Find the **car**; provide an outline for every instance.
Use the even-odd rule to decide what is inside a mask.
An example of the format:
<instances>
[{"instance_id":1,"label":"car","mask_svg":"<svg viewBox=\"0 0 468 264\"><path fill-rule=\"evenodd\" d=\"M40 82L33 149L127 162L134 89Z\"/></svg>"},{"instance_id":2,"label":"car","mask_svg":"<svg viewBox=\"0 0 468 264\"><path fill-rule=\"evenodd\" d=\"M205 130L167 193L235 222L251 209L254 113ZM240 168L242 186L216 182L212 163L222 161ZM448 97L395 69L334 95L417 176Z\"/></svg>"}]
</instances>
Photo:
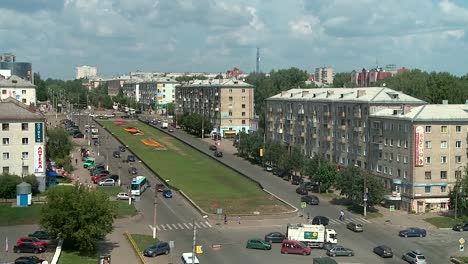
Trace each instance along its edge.
<instances>
[{"instance_id":1,"label":"car","mask_svg":"<svg viewBox=\"0 0 468 264\"><path fill-rule=\"evenodd\" d=\"M162 254L167 255L170 253L170 247L168 243L163 241L158 241L153 245L149 247L144 250L143 255L149 257L155 257Z\"/></svg>"},{"instance_id":2,"label":"car","mask_svg":"<svg viewBox=\"0 0 468 264\"><path fill-rule=\"evenodd\" d=\"M91 180L94 184L97 184L107 178L106 176L98 177L100 176L93 176L92 175Z\"/></svg>"},{"instance_id":3,"label":"car","mask_svg":"<svg viewBox=\"0 0 468 264\"><path fill-rule=\"evenodd\" d=\"M156 184L156 188L157 192L163 192L166 188L167 187L163 184Z\"/></svg>"},{"instance_id":4,"label":"car","mask_svg":"<svg viewBox=\"0 0 468 264\"><path fill-rule=\"evenodd\" d=\"M99 186L115 186L115 181L114 179L106 178L107 179L103 179L100 181L98 183Z\"/></svg>"},{"instance_id":5,"label":"car","mask_svg":"<svg viewBox=\"0 0 468 264\"><path fill-rule=\"evenodd\" d=\"M99 140L94 140L93 145L94 143L94 147L95 146L101 145L100 144Z\"/></svg>"},{"instance_id":6,"label":"car","mask_svg":"<svg viewBox=\"0 0 468 264\"><path fill-rule=\"evenodd\" d=\"M300 187L302 187L306 189L311 192L318 192L319 188L319 184L314 182L306 181L308 182L302 182L300 185Z\"/></svg>"},{"instance_id":7,"label":"car","mask_svg":"<svg viewBox=\"0 0 468 264\"><path fill-rule=\"evenodd\" d=\"M328 218L324 216L315 216L311 222L314 225L322 225L327 226L329 223L329 218Z\"/></svg>"},{"instance_id":8,"label":"car","mask_svg":"<svg viewBox=\"0 0 468 264\"><path fill-rule=\"evenodd\" d=\"M308 192L305 188L299 187L297 188L296 189L296 193L302 195L307 195L308 193Z\"/></svg>"},{"instance_id":9,"label":"car","mask_svg":"<svg viewBox=\"0 0 468 264\"><path fill-rule=\"evenodd\" d=\"M427 264L425 256L420 252L416 250L415 251L411 251L406 253L402 256L402 259L409 263L416 264Z\"/></svg>"},{"instance_id":10,"label":"car","mask_svg":"<svg viewBox=\"0 0 468 264\"><path fill-rule=\"evenodd\" d=\"M343 247L343 246L327 242L323 244L323 248L326 252L327 251L334 247Z\"/></svg>"},{"instance_id":11,"label":"car","mask_svg":"<svg viewBox=\"0 0 468 264\"><path fill-rule=\"evenodd\" d=\"M327 250L326 254L329 256L335 257L338 256L354 256L354 251L351 249L340 246L335 246Z\"/></svg>"},{"instance_id":12,"label":"car","mask_svg":"<svg viewBox=\"0 0 468 264\"><path fill-rule=\"evenodd\" d=\"M300 176L294 175L292 178L291 184L294 185L298 185L302 183L303 181L302 177Z\"/></svg>"},{"instance_id":13,"label":"car","mask_svg":"<svg viewBox=\"0 0 468 264\"><path fill-rule=\"evenodd\" d=\"M468 231L468 222L464 222L466 223L460 223L455 225L452 229L455 231Z\"/></svg>"},{"instance_id":14,"label":"car","mask_svg":"<svg viewBox=\"0 0 468 264\"><path fill-rule=\"evenodd\" d=\"M279 251L283 254L298 254L306 256L311 254L311 248L302 242L294 240L285 240L282 242L281 251Z\"/></svg>"},{"instance_id":15,"label":"car","mask_svg":"<svg viewBox=\"0 0 468 264\"><path fill-rule=\"evenodd\" d=\"M269 165L266 165L265 167L265 171L270 172L274 171L273 170L273 167Z\"/></svg>"},{"instance_id":16,"label":"car","mask_svg":"<svg viewBox=\"0 0 468 264\"><path fill-rule=\"evenodd\" d=\"M120 152L125 152L126 150L125 146L120 145L118 148Z\"/></svg>"},{"instance_id":17,"label":"car","mask_svg":"<svg viewBox=\"0 0 468 264\"><path fill-rule=\"evenodd\" d=\"M129 174L134 175L138 174L138 171L135 167L131 166L128 170Z\"/></svg>"},{"instance_id":18,"label":"car","mask_svg":"<svg viewBox=\"0 0 468 264\"><path fill-rule=\"evenodd\" d=\"M223 153L220 151L215 151L214 154L215 157L223 157Z\"/></svg>"},{"instance_id":19,"label":"car","mask_svg":"<svg viewBox=\"0 0 468 264\"><path fill-rule=\"evenodd\" d=\"M95 169L90 170L90 174L91 176L99 174L103 172L107 171L105 167L98 165L100 166L93 168Z\"/></svg>"},{"instance_id":20,"label":"car","mask_svg":"<svg viewBox=\"0 0 468 264\"><path fill-rule=\"evenodd\" d=\"M350 230L351 230L355 232L363 232L363 228L362 224L351 222L346 225L346 227Z\"/></svg>"},{"instance_id":21,"label":"car","mask_svg":"<svg viewBox=\"0 0 468 264\"><path fill-rule=\"evenodd\" d=\"M392 258L393 256L393 250L389 247L385 245L381 245L376 247L373 249L373 252L383 258Z\"/></svg>"},{"instance_id":22,"label":"car","mask_svg":"<svg viewBox=\"0 0 468 264\"><path fill-rule=\"evenodd\" d=\"M168 132L173 133L174 131L171 127L170 129L169 127Z\"/></svg>"},{"instance_id":23,"label":"car","mask_svg":"<svg viewBox=\"0 0 468 264\"><path fill-rule=\"evenodd\" d=\"M421 228L412 227L407 229L399 231L399 236L407 238L408 237L426 237L427 233L427 231L426 230Z\"/></svg>"},{"instance_id":24,"label":"car","mask_svg":"<svg viewBox=\"0 0 468 264\"><path fill-rule=\"evenodd\" d=\"M254 238L252 239L248 239L246 244L246 248L251 249L252 249L271 250L272 246L270 242L265 241L258 238Z\"/></svg>"},{"instance_id":25,"label":"car","mask_svg":"<svg viewBox=\"0 0 468 264\"><path fill-rule=\"evenodd\" d=\"M73 138L84 138L84 135L80 132L78 133L73 134Z\"/></svg>"},{"instance_id":26,"label":"car","mask_svg":"<svg viewBox=\"0 0 468 264\"><path fill-rule=\"evenodd\" d=\"M30 242L24 242L19 245L14 245L13 250L13 252L18 253L34 253L36 254L44 252L46 250L44 246L40 246Z\"/></svg>"},{"instance_id":27,"label":"car","mask_svg":"<svg viewBox=\"0 0 468 264\"><path fill-rule=\"evenodd\" d=\"M40 259L36 256L22 256L16 259L15 260L14 264L39 264L43 262L45 260L41 259Z\"/></svg>"},{"instance_id":28,"label":"car","mask_svg":"<svg viewBox=\"0 0 468 264\"><path fill-rule=\"evenodd\" d=\"M173 195L171 190L169 189L165 189L163 192L163 196L166 198L172 198Z\"/></svg>"},{"instance_id":29,"label":"car","mask_svg":"<svg viewBox=\"0 0 468 264\"><path fill-rule=\"evenodd\" d=\"M266 235L265 234L264 240L268 242L275 243L280 243L286 238L285 235L279 232L271 232Z\"/></svg>"},{"instance_id":30,"label":"car","mask_svg":"<svg viewBox=\"0 0 468 264\"><path fill-rule=\"evenodd\" d=\"M136 161L136 157L133 155L129 154L127 157L127 161L130 162L135 162Z\"/></svg>"},{"instance_id":31,"label":"car","mask_svg":"<svg viewBox=\"0 0 468 264\"><path fill-rule=\"evenodd\" d=\"M217 146L215 145L210 145L209 149L213 151L216 151L217 150Z\"/></svg>"},{"instance_id":32,"label":"car","mask_svg":"<svg viewBox=\"0 0 468 264\"><path fill-rule=\"evenodd\" d=\"M313 205L319 205L319 198L317 196L313 195L306 195L301 197L301 202L305 202L306 204Z\"/></svg>"},{"instance_id":33,"label":"car","mask_svg":"<svg viewBox=\"0 0 468 264\"><path fill-rule=\"evenodd\" d=\"M49 240L50 238L50 237L47 231L43 231L39 230L37 231L36 231L28 235L28 237L34 237L40 240Z\"/></svg>"},{"instance_id":34,"label":"car","mask_svg":"<svg viewBox=\"0 0 468 264\"><path fill-rule=\"evenodd\" d=\"M118 182L119 178L119 176L115 174L113 174L107 177L110 179L112 179L117 182Z\"/></svg>"},{"instance_id":35,"label":"car","mask_svg":"<svg viewBox=\"0 0 468 264\"><path fill-rule=\"evenodd\" d=\"M129 193L121 192L119 193L118 193L116 197L118 201L119 200L128 200L130 196L127 194ZM131 196L132 200L133 200L136 198L133 196Z\"/></svg>"},{"instance_id":36,"label":"car","mask_svg":"<svg viewBox=\"0 0 468 264\"><path fill-rule=\"evenodd\" d=\"M16 244L19 245L23 243L32 243L39 246L45 247L47 246L47 242L45 241L43 241L35 237L21 237L23 238L19 238Z\"/></svg>"},{"instance_id":37,"label":"car","mask_svg":"<svg viewBox=\"0 0 468 264\"><path fill-rule=\"evenodd\" d=\"M121 157L120 152L121 151L114 151L113 153L113 157L116 158L120 158Z\"/></svg>"}]
</instances>

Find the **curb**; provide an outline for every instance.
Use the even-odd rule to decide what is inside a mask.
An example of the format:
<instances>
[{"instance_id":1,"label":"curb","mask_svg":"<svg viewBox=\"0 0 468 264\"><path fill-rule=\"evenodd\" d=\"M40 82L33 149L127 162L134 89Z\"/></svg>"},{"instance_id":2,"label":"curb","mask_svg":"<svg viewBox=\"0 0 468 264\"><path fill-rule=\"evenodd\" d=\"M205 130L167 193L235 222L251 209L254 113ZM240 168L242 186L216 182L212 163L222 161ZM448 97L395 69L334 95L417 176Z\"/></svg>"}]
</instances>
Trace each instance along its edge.
<instances>
[{"instance_id":1,"label":"curb","mask_svg":"<svg viewBox=\"0 0 468 264\"><path fill-rule=\"evenodd\" d=\"M141 264L147 264L147 263L144 257L141 253L133 239L131 235L131 234L128 233L128 231L125 231L124 234L127 239L130 243L135 252L139 259Z\"/></svg>"},{"instance_id":2,"label":"curb","mask_svg":"<svg viewBox=\"0 0 468 264\"><path fill-rule=\"evenodd\" d=\"M181 190L178 190L178 191L185 199L189 201L190 204L195 207L196 210L203 215L209 215L214 216L217 214L208 213L206 212L200 207L187 195Z\"/></svg>"}]
</instances>

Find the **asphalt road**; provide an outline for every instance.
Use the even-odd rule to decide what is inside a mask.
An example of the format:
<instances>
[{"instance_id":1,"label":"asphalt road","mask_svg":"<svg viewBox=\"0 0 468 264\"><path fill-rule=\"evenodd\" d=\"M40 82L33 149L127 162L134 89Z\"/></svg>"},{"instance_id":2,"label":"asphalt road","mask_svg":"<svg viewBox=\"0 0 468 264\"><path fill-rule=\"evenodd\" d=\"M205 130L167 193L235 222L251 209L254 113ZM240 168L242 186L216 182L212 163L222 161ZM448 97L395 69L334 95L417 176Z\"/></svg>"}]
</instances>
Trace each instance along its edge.
<instances>
[{"instance_id":1,"label":"asphalt road","mask_svg":"<svg viewBox=\"0 0 468 264\"><path fill-rule=\"evenodd\" d=\"M294 263L311 263L310 257L294 256L285 256L280 254L276 244L271 252L265 252L245 249L245 240L254 237L263 237L266 232L277 231L285 232L285 222L279 225L269 224L251 227L226 228L222 226L216 226L216 219L205 219L184 199L174 192L174 199L165 199L159 194L157 201L157 227L158 237L166 241L175 240L174 259L179 259L181 252L191 252L193 234L192 225L194 218L198 231L198 244L204 245L205 253L198 257L202 263L237 263L241 261L245 263L278 263L278 259ZM447 263L449 248L457 247L454 237L460 236L449 231L438 231L430 232L427 238L399 238L396 230L372 222L368 223L358 215L347 214L347 218L364 224L366 230L362 233L354 233L346 229L345 225L336 220L339 215L340 208L324 201L318 206L306 208L305 213L309 212L310 216L321 215L329 217L332 221L331 227L337 231L339 244L354 249L356 253L355 257L338 259L340 263L406 263L399 258L405 252L415 249L420 249L428 259L428 263ZM226 153L220 161L230 164L261 183L268 190L294 205L299 206L299 196L295 192L295 187L257 166L253 166L248 162L235 156ZM112 152L117 149L118 141L109 135L104 129L100 129L101 146L99 152L105 158L107 154L111 173L117 173L120 164L120 172L123 185L128 184L131 178L128 172L128 164L112 157ZM154 202L154 189L149 189L141 196L141 200L136 202L136 206L143 214L142 220L131 224L143 233L151 234L150 228L153 224ZM181 138L210 155L209 144L182 131L176 130L173 135ZM385 243L396 250L396 256L392 259L383 260L372 253L372 248ZM133 163L141 175L149 176L154 187L158 180L142 163ZM313 251L312 256L324 255L325 251L317 249ZM212 244L222 244L221 249L217 250L210 249ZM84 126L85 117L81 116L79 124ZM291 222L300 220L294 216ZM128 151L121 158L126 158Z\"/></svg>"}]
</instances>

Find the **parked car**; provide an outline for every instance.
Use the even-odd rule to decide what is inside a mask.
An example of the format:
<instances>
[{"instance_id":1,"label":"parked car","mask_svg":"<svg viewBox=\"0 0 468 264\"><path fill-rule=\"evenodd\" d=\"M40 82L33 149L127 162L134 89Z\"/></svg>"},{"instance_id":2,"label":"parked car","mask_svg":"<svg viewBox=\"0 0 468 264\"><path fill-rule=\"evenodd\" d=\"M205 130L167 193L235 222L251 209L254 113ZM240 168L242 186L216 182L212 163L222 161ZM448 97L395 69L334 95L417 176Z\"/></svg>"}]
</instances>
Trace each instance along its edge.
<instances>
[{"instance_id":1,"label":"parked car","mask_svg":"<svg viewBox=\"0 0 468 264\"><path fill-rule=\"evenodd\" d=\"M156 184L156 188L158 192L163 192L166 188L167 187L163 184Z\"/></svg>"},{"instance_id":2,"label":"parked car","mask_svg":"<svg viewBox=\"0 0 468 264\"><path fill-rule=\"evenodd\" d=\"M92 175L91 180L94 184L97 184L106 178L106 176L100 176L102 177L97 176L93 176Z\"/></svg>"},{"instance_id":3,"label":"parked car","mask_svg":"<svg viewBox=\"0 0 468 264\"><path fill-rule=\"evenodd\" d=\"M116 182L118 182L119 178L119 176L115 174L113 174L111 175L107 178L112 179Z\"/></svg>"},{"instance_id":4,"label":"parked car","mask_svg":"<svg viewBox=\"0 0 468 264\"><path fill-rule=\"evenodd\" d=\"M214 154L215 157L220 157L218 158L223 157L223 153L220 151L215 151Z\"/></svg>"},{"instance_id":5,"label":"parked car","mask_svg":"<svg viewBox=\"0 0 468 264\"><path fill-rule=\"evenodd\" d=\"M166 198L172 198L173 195L171 190L169 189L165 189L163 192L163 196Z\"/></svg>"},{"instance_id":6,"label":"parked car","mask_svg":"<svg viewBox=\"0 0 468 264\"><path fill-rule=\"evenodd\" d=\"M306 181L308 182L302 182L300 185L300 187L302 187L306 189L311 192L318 192L319 186L319 184L314 182Z\"/></svg>"},{"instance_id":7,"label":"parked car","mask_svg":"<svg viewBox=\"0 0 468 264\"><path fill-rule=\"evenodd\" d=\"M128 200L130 196L129 197L128 193L122 192L120 193L118 193L117 196L117 200ZM131 196L132 200L133 200L136 198L133 196Z\"/></svg>"},{"instance_id":8,"label":"parked car","mask_svg":"<svg viewBox=\"0 0 468 264\"><path fill-rule=\"evenodd\" d=\"M313 205L319 205L319 198L317 196L313 195L306 195L301 197L301 202L305 202L306 204Z\"/></svg>"},{"instance_id":9,"label":"parked car","mask_svg":"<svg viewBox=\"0 0 468 264\"><path fill-rule=\"evenodd\" d=\"M297 188L296 189L296 193L302 195L307 195L308 193L308 192L305 188L299 187Z\"/></svg>"},{"instance_id":10,"label":"parked car","mask_svg":"<svg viewBox=\"0 0 468 264\"><path fill-rule=\"evenodd\" d=\"M14 264L40 264L45 260L41 259L40 259L36 256L22 256L16 259L15 260Z\"/></svg>"},{"instance_id":11,"label":"parked car","mask_svg":"<svg viewBox=\"0 0 468 264\"><path fill-rule=\"evenodd\" d=\"M118 148L120 152L125 152L126 150L125 146L120 145Z\"/></svg>"},{"instance_id":12,"label":"parked car","mask_svg":"<svg viewBox=\"0 0 468 264\"><path fill-rule=\"evenodd\" d=\"M164 254L166 255L170 253L170 248L168 243L163 241L158 241L160 242L157 242L153 245L145 249L143 253L145 255L143 256L151 257L155 257L159 255Z\"/></svg>"},{"instance_id":13,"label":"parked car","mask_svg":"<svg viewBox=\"0 0 468 264\"><path fill-rule=\"evenodd\" d=\"M310 255L311 251L310 247L309 247L305 244L302 242L294 240L284 240L282 243L281 249L281 253L284 254L300 254L305 256L306 255Z\"/></svg>"},{"instance_id":14,"label":"parked car","mask_svg":"<svg viewBox=\"0 0 468 264\"><path fill-rule=\"evenodd\" d=\"M354 251L351 249L340 246L335 246L328 250L327 250L326 254L329 256L335 257L338 256L354 256Z\"/></svg>"},{"instance_id":15,"label":"parked car","mask_svg":"<svg viewBox=\"0 0 468 264\"><path fill-rule=\"evenodd\" d=\"M169 127L168 132L173 133L174 131L171 127L170 129Z\"/></svg>"},{"instance_id":16,"label":"parked car","mask_svg":"<svg viewBox=\"0 0 468 264\"><path fill-rule=\"evenodd\" d=\"M300 176L295 175L295 176L292 177L292 179L291 183L294 185L298 185L302 183L303 181L302 177Z\"/></svg>"},{"instance_id":17,"label":"parked car","mask_svg":"<svg viewBox=\"0 0 468 264\"><path fill-rule=\"evenodd\" d=\"M273 171L273 167L269 165L266 165L264 169L266 170L264 171L271 172Z\"/></svg>"},{"instance_id":18,"label":"parked car","mask_svg":"<svg viewBox=\"0 0 468 264\"><path fill-rule=\"evenodd\" d=\"M135 162L136 161L136 157L133 155L129 154L127 157L127 161L130 162Z\"/></svg>"},{"instance_id":19,"label":"parked car","mask_svg":"<svg viewBox=\"0 0 468 264\"><path fill-rule=\"evenodd\" d=\"M251 239L247 240L246 247L246 248L251 249L258 249L267 250L271 250L271 243L260 239L258 238L253 238L255 239Z\"/></svg>"},{"instance_id":20,"label":"parked car","mask_svg":"<svg viewBox=\"0 0 468 264\"><path fill-rule=\"evenodd\" d=\"M21 237L23 238L19 238L17 242L17 245L19 245L23 243L32 243L39 246L45 247L47 246L47 242L45 241L43 241L35 237Z\"/></svg>"},{"instance_id":21,"label":"parked car","mask_svg":"<svg viewBox=\"0 0 468 264\"><path fill-rule=\"evenodd\" d=\"M362 224L351 222L347 224L347 228L350 230L354 231L355 232L363 232L363 228Z\"/></svg>"},{"instance_id":22,"label":"parked car","mask_svg":"<svg viewBox=\"0 0 468 264\"><path fill-rule=\"evenodd\" d=\"M428 232L424 229L414 227L399 231L399 236L404 237L426 237L427 233Z\"/></svg>"},{"instance_id":23,"label":"parked car","mask_svg":"<svg viewBox=\"0 0 468 264\"><path fill-rule=\"evenodd\" d=\"M80 132L73 134L73 138L84 138L84 135Z\"/></svg>"},{"instance_id":24,"label":"parked car","mask_svg":"<svg viewBox=\"0 0 468 264\"><path fill-rule=\"evenodd\" d=\"M279 232L272 232L265 235L264 240L268 242L275 243L280 243L285 239L285 235Z\"/></svg>"},{"instance_id":25,"label":"parked car","mask_svg":"<svg viewBox=\"0 0 468 264\"><path fill-rule=\"evenodd\" d=\"M389 247L385 245L381 245L376 247L373 249L373 252L383 258L392 258L393 256L393 250Z\"/></svg>"},{"instance_id":26,"label":"parked car","mask_svg":"<svg viewBox=\"0 0 468 264\"><path fill-rule=\"evenodd\" d=\"M455 225L452 229L455 231L468 231L468 222L464 222L466 223L460 223Z\"/></svg>"},{"instance_id":27,"label":"parked car","mask_svg":"<svg viewBox=\"0 0 468 264\"><path fill-rule=\"evenodd\" d=\"M334 247L343 247L343 246L327 242L323 244L323 248L326 252L327 251Z\"/></svg>"},{"instance_id":28,"label":"parked car","mask_svg":"<svg viewBox=\"0 0 468 264\"><path fill-rule=\"evenodd\" d=\"M99 182L98 183L99 186L115 186L115 180L107 178L108 179L104 179Z\"/></svg>"},{"instance_id":29,"label":"parked car","mask_svg":"<svg viewBox=\"0 0 468 264\"><path fill-rule=\"evenodd\" d=\"M415 264L425 264L427 263L425 257L421 252L417 251L412 251L405 253L402 257L402 259L410 263Z\"/></svg>"},{"instance_id":30,"label":"parked car","mask_svg":"<svg viewBox=\"0 0 468 264\"><path fill-rule=\"evenodd\" d=\"M37 254L40 253L45 252L45 248L44 246L40 246L30 242L24 242L19 245L15 245L12 250L16 253L33 253Z\"/></svg>"},{"instance_id":31,"label":"parked car","mask_svg":"<svg viewBox=\"0 0 468 264\"><path fill-rule=\"evenodd\" d=\"M312 221L312 224L315 225L322 225L327 226L329 223L329 218L328 218L324 216L315 216Z\"/></svg>"},{"instance_id":32,"label":"parked car","mask_svg":"<svg viewBox=\"0 0 468 264\"><path fill-rule=\"evenodd\" d=\"M216 151L217 150L217 146L215 145L210 145L209 149L213 151Z\"/></svg>"},{"instance_id":33,"label":"parked car","mask_svg":"<svg viewBox=\"0 0 468 264\"><path fill-rule=\"evenodd\" d=\"M116 158L120 158L121 157L120 152L121 151L114 151L113 153L113 157Z\"/></svg>"},{"instance_id":34,"label":"parked car","mask_svg":"<svg viewBox=\"0 0 468 264\"><path fill-rule=\"evenodd\" d=\"M92 176L97 177L106 177L106 179L109 175L109 172L107 171L103 171L99 173L98 173Z\"/></svg>"},{"instance_id":35,"label":"parked car","mask_svg":"<svg viewBox=\"0 0 468 264\"><path fill-rule=\"evenodd\" d=\"M47 231L43 231L39 230L37 231L36 231L28 235L28 237L34 237L40 240L49 240L50 238L50 237Z\"/></svg>"},{"instance_id":36,"label":"parked car","mask_svg":"<svg viewBox=\"0 0 468 264\"><path fill-rule=\"evenodd\" d=\"M134 167L132 166L131 168L130 166L128 170L129 174L134 175L138 174L138 170Z\"/></svg>"}]
</instances>

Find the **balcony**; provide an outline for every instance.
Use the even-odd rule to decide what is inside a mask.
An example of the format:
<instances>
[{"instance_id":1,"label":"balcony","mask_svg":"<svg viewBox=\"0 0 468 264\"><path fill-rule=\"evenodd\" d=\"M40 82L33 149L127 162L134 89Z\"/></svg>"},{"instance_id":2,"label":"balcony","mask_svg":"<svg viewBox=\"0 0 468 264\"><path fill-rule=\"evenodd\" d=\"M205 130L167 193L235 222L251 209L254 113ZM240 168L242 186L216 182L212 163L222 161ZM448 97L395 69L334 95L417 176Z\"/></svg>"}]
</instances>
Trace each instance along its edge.
<instances>
[{"instance_id":1,"label":"balcony","mask_svg":"<svg viewBox=\"0 0 468 264\"><path fill-rule=\"evenodd\" d=\"M305 121L303 120L298 122L300 123L299 124L302 126L304 126L305 125Z\"/></svg>"},{"instance_id":2,"label":"balcony","mask_svg":"<svg viewBox=\"0 0 468 264\"><path fill-rule=\"evenodd\" d=\"M282 113L282 108L278 108L277 111L277 113Z\"/></svg>"},{"instance_id":3,"label":"balcony","mask_svg":"<svg viewBox=\"0 0 468 264\"><path fill-rule=\"evenodd\" d=\"M346 117L346 113L344 111L339 113L339 117L345 118Z\"/></svg>"},{"instance_id":4,"label":"balcony","mask_svg":"<svg viewBox=\"0 0 468 264\"><path fill-rule=\"evenodd\" d=\"M219 111L219 108L217 107L213 110L218 111Z\"/></svg>"},{"instance_id":5,"label":"balcony","mask_svg":"<svg viewBox=\"0 0 468 264\"><path fill-rule=\"evenodd\" d=\"M347 139L343 137L340 139L340 141L343 145L344 144L347 142Z\"/></svg>"},{"instance_id":6,"label":"balcony","mask_svg":"<svg viewBox=\"0 0 468 264\"><path fill-rule=\"evenodd\" d=\"M299 109L298 112L299 115L303 115L305 113L304 109Z\"/></svg>"},{"instance_id":7,"label":"balcony","mask_svg":"<svg viewBox=\"0 0 468 264\"><path fill-rule=\"evenodd\" d=\"M341 131L346 131L346 125L341 125L340 128Z\"/></svg>"},{"instance_id":8,"label":"balcony","mask_svg":"<svg viewBox=\"0 0 468 264\"><path fill-rule=\"evenodd\" d=\"M323 111L323 116L326 117L330 117L331 113L328 111L324 112Z\"/></svg>"},{"instance_id":9,"label":"balcony","mask_svg":"<svg viewBox=\"0 0 468 264\"><path fill-rule=\"evenodd\" d=\"M312 138L315 139L319 138L318 137L318 135L316 134L312 134Z\"/></svg>"},{"instance_id":10,"label":"balcony","mask_svg":"<svg viewBox=\"0 0 468 264\"><path fill-rule=\"evenodd\" d=\"M361 118L362 117L361 112L355 112L354 115L355 118Z\"/></svg>"},{"instance_id":11,"label":"balcony","mask_svg":"<svg viewBox=\"0 0 468 264\"><path fill-rule=\"evenodd\" d=\"M381 150L383 150L383 143L375 143L378 145L378 149Z\"/></svg>"},{"instance_id":12,"label":"balcony","mask_svg":"<svg viewBox=\"0 0 468 264\"><path fill-rule=\"evenodd\" d=\"M326 139L326 141L331 141L332 139L332 137L331 136L327 136Z\"/></svg>"},{"instance_id":13,"label":"balcony","mask_svg":"<svg viewBox=\"0 0 468 264\"><path fill-rule=\"evenodd\" d=\"M354 131L359 133L363 131L363 128L361 127L354 127Z\"/></svg>"},{"instance_id":14,"label":"balcony","mask_svg":"<svg viewBox=\"0 0 468 264\"><path fill-rule=\"evenodd\" d=\"M277 131L277 133L282 134L283 133L283 129L281 128L280 127Z\"/></svg>"},{"instance_id":15,"label":"balcony","mask_svg":"<svg viewBox=\"0 0 468 264\"><path fill-rule=\"evenodd\" d=\"M383 129L381 128L373 128L376 135L382 136L383 134Z\"/></svg>"},{"instance_id":16,"label":"balcony","mask_svg":"<svg viewBox=\"0 0 468 264\"><path fill-rule=\"evenodd\" d=\"M305 137L305 132L300 132L300 137Z\"/></svg>"}]
</instances>

